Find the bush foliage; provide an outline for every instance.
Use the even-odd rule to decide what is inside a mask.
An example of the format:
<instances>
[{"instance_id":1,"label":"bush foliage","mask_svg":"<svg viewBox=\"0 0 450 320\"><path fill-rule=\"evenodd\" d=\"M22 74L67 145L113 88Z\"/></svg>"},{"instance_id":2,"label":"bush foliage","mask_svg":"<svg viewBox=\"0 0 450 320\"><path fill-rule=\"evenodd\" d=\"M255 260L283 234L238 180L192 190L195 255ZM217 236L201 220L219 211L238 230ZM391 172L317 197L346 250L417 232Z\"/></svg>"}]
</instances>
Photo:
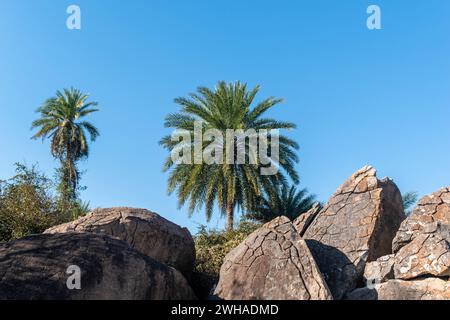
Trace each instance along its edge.
<instances>
[{"instance_id":1,"label":"bush foliage","mask_svg":"<svg viewBox=\"0 0 450 320\"><path fill-rule=\"evenodd\" d=\"M230 251L236 247L261 225L260 223L252 222L243 220L240 223L236 230L230 231L208 230L205 226L200 227L199 231L195 237L196 255L197 253L196 266L196 272L205 274L217 280L218 279L221 266L225 257Z\"/></svg>"},{"instance_id":2,"label":"bush foliage","mask_svg":"<svg viewBox=\"0 0 450 320\"><path fill-rule=\"evenodd\" d=\"M54 193L54 182L39 171L36 165L29 167L25 165L17 163L14 176L8 180L0 181L0 242L15 240L33 234L42 233L46 229L52 226L70 221L77 215L84 215L88 209L86 205L81 203L74 203L72 207L68 210L60 210L58 206L58 200Z\"/></svg>"}]
</instances>

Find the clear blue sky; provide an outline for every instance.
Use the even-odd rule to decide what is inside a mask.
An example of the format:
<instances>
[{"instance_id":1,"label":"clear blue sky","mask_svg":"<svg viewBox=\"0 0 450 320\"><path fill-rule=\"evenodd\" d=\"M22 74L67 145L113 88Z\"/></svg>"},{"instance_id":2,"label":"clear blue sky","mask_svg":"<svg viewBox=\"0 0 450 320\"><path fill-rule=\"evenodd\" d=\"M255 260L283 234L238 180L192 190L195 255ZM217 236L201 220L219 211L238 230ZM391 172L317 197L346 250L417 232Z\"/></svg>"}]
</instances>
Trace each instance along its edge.
<instances>
[{"instance_id":1,"label":"clear blue sky","mask_svg":"<svg viewBox=\"0 0 450 320\"><path fill-rule=\"evenodd\" d=\"M157 141L169 131L163 128L164 116L178 109L172 99L194 91L198 85L213 86L219 80L238 80L262 86L261 99L271 95L285 98L285 103L270 114L277 119L294 121L300 127L291 134L301 145L299 171L303 185L324 202L350 174L367 163L375 166L381 176L391 176L403 191L418 191L422 196L450 183L450 0L411 1L407 0L275 1L219 1L203 0L181 1L145 0L140 1L62 0L5 0L0 2L0 179L13 175L13 162L39 163L41 168L51 176L57 164L50 156L48 143L31 141L30 122L36 118L35 109L58 89L73 86L90 93L93 99L100 102L101 112L92 117L102 135L93 146L90 159L81 166L87 171L81 182L89 188L81 196L94 207L131 206L148 208L195 232L197 224L206 224L202 211L188 219L185 209L177 209L176 199L166 194L166 175L160 170L166 154ZM369 31L366 27L366 9L369 4L378 4L382 10L382 31ZM80 5L82 12L82 31L71 31L66 28L66 7L71 4ZM216 215L208 226L223 227L223 221Z\"/></svg>"}]
</instances>

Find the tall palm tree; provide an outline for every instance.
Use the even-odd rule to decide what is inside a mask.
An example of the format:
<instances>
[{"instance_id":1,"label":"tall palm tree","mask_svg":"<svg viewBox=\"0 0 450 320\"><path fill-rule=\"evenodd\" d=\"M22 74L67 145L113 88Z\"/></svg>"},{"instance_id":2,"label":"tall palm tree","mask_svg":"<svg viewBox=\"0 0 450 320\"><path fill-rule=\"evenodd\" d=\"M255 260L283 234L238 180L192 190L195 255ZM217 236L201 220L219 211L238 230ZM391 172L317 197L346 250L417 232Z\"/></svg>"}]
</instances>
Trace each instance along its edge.
<instances>
[{"instance_id":1,"label":"tall palm tree","mask_svg":"<svg viewBox=\"0 0 450 320\"><path fill-rule=\"evenodd\" d=\"M51 154L62 163L59 170L60 178L60 191L62 199L66 204L76 200L80 174L77 168L77 162L82 159L87 158L89 154L89 145L86 132L89 134L91 142L95 141L99 134L99 132L93 124L82 119L90 114L99 111L97 108L98 102L86 102L89 96L76 89L71 88L56 92L56 96L47 100L36 112L40 113L40 118L36 120L32 123L32 129L38 130L32 139L47 138L51 139Z\"/></svg>"},{"instance_id":2,"label":"tall palm tree","mask_svg":"<svg viewBox=\"0 0 450 320\"><path fill-rule=\"evenodd\" d=\"M257 208L252 212L246 215L247 218L265 223L270 221L280 216L285 216L292 220L296 219L301 214L306 212L311 209L315 202L315 196L308 193L307 189L298 190L293 184L291 187L285 185L281 185L273 190L270 190L267 194L260 198L260 202Z\"/></svg>"},{"instance_id":3,"label":"tall palm tree","mask_svg":"<svg viewBox=\"0 0 450 320\"><path fill-rule=\"evenodd\" d=\"M244 164L230 164L226 161L219 163L208 164L204 162L198 163L175 163L170 155L164 166L164 171L170 171L168 183L168 191L170 195L176 190L180 208L189 200L189 212L190 216L196 210L205 207L207 220L211 218L215 203L222 215L227 217L227 230L233 230L235 209L248 210L253 209L262 193L273 186L286 183L286 173L293 181L298 182L298 176L294 169L295 164L298 160L295 150L299 148L297 143L286 136L279 134L279 170L273 175L262 175L260 170L264 165L260 155L256 156L256 161L251 162L248 155ZM174 101L181 107L181 111L166 116L165 127L183 131L194 137L196 123L200 120L202 133L211 128L226 136L227 129L240 130L249 130L295 129L295 124L288 122L280 122L273 119L263 117L264 113L282 101L273 97L266 99L252 108L253 101L259 90L259 86L247 91L247 85L239 82L231 83L219 82L214 91L204 87L198 88L197 93L190 94L188 98L178 98ZM173 140L171 136L166 136L160 141L161 145L171 152L175 150L178 142ZM202 149L203 150L212 142L203 142ZM195 140L188 145L194 150L196 144ZM272 136L270 136L267 146L272 146ZM244 147L249 148L248 138ZM223 145L226 154L227 146Z\"/></svg>"}]
</instances>

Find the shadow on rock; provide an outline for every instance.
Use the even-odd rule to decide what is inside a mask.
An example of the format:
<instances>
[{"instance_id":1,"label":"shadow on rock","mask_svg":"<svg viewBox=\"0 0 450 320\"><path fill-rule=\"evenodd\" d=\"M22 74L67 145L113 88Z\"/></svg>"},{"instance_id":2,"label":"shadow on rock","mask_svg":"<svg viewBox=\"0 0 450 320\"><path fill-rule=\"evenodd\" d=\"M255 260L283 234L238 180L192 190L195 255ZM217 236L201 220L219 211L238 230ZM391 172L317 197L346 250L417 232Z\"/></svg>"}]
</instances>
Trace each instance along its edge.
<instances>
[{"instance_id":1,"label":"shadow on rock","mask_svg":"<svg viewBox=\"0 0 450 320\"><path fill-rule=\"evenodd\" d=\"M331 246L326 245L316 240L306 240L306 242L311 251L326 282L335 300L336 299L342 299L346 293L351 291L356 288L359 283L358 279L362 279L362 274L358 274L358 269L348 258L343 252Z\"/></svg>"}]
</instances>

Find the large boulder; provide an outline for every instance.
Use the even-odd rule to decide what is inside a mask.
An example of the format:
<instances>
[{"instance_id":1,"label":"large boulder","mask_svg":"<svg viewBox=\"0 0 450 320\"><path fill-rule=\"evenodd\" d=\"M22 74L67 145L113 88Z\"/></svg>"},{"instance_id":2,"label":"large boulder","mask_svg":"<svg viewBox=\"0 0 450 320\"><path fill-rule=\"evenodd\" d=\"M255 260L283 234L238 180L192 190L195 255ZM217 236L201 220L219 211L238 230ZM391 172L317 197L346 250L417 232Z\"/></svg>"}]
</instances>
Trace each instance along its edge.
<instances>
[{"instance_id":1,"label":"large boulder","mask_svg":"<svg viewBox=\"0 0 450 320\"><path fill-rule=\"evenodd\" d=\"M358 171L349 178L335 193L306 230L304 236L325 278L335 299L339 299L352 290L362 281L366 262L374 261L380 257L391 254L392 241L401 223L405 219L401 194L394 182L388 179L377 180L375 168L368 166Z\"/></svg>"},{"instance_id":2,"label":"large boulder","mask_svg":"<svg viewBox=\"0 0 450 320\"><path fill-rule=\"evenodd\" d=\"M346 295L348 300L450 300L450 282L437 278L427 278L425 279L411 281L397 280L389 280L388 282L377 284L372 287L367 287L358 289Z\"/></svg>"},{"instance_id":3,"label":"large boulder","mask_svg":"<svg viewBox=\"0 0 450 320\"><path fill-rule=\"evenodd\" d=\"M419 234L409 243L403 247L396 253L394 269L396 279L401 279L406 280L416 278L422 276L427 276L446 277L450 276L450 237L444 237L440 234L436 233L437 234Z\"/></svg>"},{"instance_id":4,"label":"large boulder","mask_svg":"<svg viewBox=\"0 0 450 320\"><path fill-rule=\"evenodd\" d=\"M72 222L57 226L46 230L45 233L83 232L105 234L127 242L132 247L138 251L156 260L174 267L185 275L189 277L193 269L195 261L195 246L191 235L186 228L182 228L175 224L163 218L157 214L144 209L124 208L112 208L108 209L98 209Z\"/></svg>"},{"instance_id":5,"label":"large boulder","mask_svg":"<svg viewBox=\"0 0 450 320\"><path fill-rule=\"evenodd\" d=\"M185 278L176 270L152 259L129 247L127 243L104 235L76 233L67 233L63 234L45 234L32 236L16 241L0 245L0 299L33 300L79 300L101 300L106 299L139 300L194 299L195 297ZM80 271L81 289L69 289L68 284L76 284L76 279L69 277L76 276L77 271L74 266Z\"/></svg>"},{"instance_id":6,"label":"large boulder","mask_svg":"<svg viewBox=\"0 0 450 320\"><path fill-rule=\"evenodd\" d=\"M411 215L402 223L398 232L393 241L393 252L397 252L404 246L413 241L416 236L425 233L429 234L438 232L443 229L450 230L450 188L443 188L438 191L421 199Z\"/></svg>"},{"instance_id":7,"label":"large boulder","mask_svg":"<svg viewBox=\"0 0 450 320\"><path fill-rule=\"evenodd\" d=\"M265 225L253 233L242 243L226 256L220 272L220 279L215 292L218 297L228 300L328 300L332 298L327 286L304 240L299 236L290 220L285 217L280 217Z\"/></svg>"}]
</instances>

